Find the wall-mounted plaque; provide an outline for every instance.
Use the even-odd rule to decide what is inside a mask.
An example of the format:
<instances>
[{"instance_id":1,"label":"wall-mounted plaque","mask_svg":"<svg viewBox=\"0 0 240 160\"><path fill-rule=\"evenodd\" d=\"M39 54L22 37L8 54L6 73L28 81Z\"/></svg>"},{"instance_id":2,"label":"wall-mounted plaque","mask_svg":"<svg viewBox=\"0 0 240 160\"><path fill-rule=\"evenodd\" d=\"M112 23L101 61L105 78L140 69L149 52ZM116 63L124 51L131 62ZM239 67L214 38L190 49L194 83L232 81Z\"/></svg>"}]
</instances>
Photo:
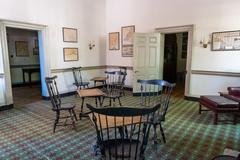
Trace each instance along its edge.
<instances>
[{"instance_id":1,"label":"wall-mounted plaque","mask_svg":"<svg viewBox=\"0 0 240 160\"><path fill-rule=\"evenodd\" d=\"M109 50L119 50L120 46L119 48L119 32L111 32L113 33L109 33Z\"/></svg>"},{"instance_id":2,"label":"wall-mounted plaque","mask_svg":"<svg viewBox=\"0 0 240 160\"><path fill-rule=\"evenodd\" d=\"M15 41L16 56L25 57L29 56L28 47L28 42L26 41Z\"/></svg>"},{"instance_id":3,"label":"wall-mounted plaque","mask_svg":"<svg viewBox=\"0 0 240 160\"><path fill-rule=\"evenodd\" d=\"M63 40L64 42L68 42L77 43L78 39L77 41L77 29L73 28L69 28L63 27L62 32L63 30Z\"/></svg>"},{"instance_id":4,"label":"wall-mounted plaque","mask_svg":"<svg viewBox=\"0 0 240 160\"><path fill-rule=\"evenodd\" d=\"M125 57L132 57L133 55L133 35L135 31L135 26L124 26L126 27L122 27L121 30L122 46L122 56Z\"/></svg>"},{"instance_id":5,"label":"wall-mounted plaque","mask_svg":"<svg viewBox=\"0 0 240 160\"><path fill-rule=\"evenodd\" d=\"M65 62L70 61L78 61L79 59L78 52L78 48L63 48L63 52L64 60Z\"/></svg>"}]
</instances>

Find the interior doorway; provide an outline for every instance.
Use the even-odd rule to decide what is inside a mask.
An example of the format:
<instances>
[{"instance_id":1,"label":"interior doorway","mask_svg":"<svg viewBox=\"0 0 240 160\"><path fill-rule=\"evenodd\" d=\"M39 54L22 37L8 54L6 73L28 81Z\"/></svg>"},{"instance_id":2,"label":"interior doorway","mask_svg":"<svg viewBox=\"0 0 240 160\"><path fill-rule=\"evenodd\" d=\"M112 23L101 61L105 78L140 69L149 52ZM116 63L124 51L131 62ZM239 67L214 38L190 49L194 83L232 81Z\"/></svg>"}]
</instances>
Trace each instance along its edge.
<instances>
[{"instance_id":1,"label":"interior doorway","mask_svg":"<svg viewBox=\"0 0 240 160\"><path fill-rule=\"evenodd\" d=\"M11 81L14 105L17 106L24 106L31 103L38 101L42 99L41 88L40 60L39 51L39 44L38 31L34 30L22 29L10 27L6 27L8 53L10 68Z\"/></svg>"},{"instance_id":2,"label":"interior doorway","mask_svg":"<svg viewBox=\"0 0 240 160\"><path fill-rule=\"evenodd\" d=\"M177 95L182 96L184 95L185 83L186 68L187 60L187 52L188 36L188 32L180 32L178 33L173 33L165 34L164 47L164 64L163 75L163 79L168 81L172 83L176 83L176 87L175 91Z\"/></svg>"}]
</instances>

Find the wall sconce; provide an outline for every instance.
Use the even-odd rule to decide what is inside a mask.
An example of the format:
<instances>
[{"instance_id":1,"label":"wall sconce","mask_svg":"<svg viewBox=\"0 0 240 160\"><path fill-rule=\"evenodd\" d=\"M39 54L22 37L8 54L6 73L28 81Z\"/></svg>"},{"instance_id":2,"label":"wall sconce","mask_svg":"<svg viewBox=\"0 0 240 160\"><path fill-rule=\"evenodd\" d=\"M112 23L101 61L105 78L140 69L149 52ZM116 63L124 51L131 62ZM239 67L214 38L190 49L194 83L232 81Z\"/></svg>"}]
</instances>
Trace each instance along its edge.
<instances>
[{"instance_id":1,"label":"wall sconce","mask_svg":"<svg viewBox=\"0 0 240 160\"><path fill-rule=\"evenodd\" d=\"M204 37L200 42L200 46L201 44L203 48L207 48L210 43L211 45L210 37L211 39L211 35L210 34L208 41L204 40L206 39Z\"/></svg>"},{"instance_id":2,"label":"wall sconce","mask_svg":"<svg viewBox=\"0 0 240 160\"><path fill-rule=\"evenodd\" d=\"M93 41L92 43L90 40L88 47L89 45L89 49L92 50L95 46L95 42Z\"/></svg>"}]
</instances>

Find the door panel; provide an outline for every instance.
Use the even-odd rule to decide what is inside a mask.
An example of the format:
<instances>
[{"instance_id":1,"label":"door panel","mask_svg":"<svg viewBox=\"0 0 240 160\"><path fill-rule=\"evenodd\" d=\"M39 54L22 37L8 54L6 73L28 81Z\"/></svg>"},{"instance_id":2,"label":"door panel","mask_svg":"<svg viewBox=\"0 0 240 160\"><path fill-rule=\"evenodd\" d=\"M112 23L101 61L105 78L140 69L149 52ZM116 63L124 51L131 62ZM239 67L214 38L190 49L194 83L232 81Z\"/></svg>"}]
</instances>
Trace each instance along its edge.
<instances>
[{"instance_id":1,"label":"door panel","mask_svg":"<svg viewBox=\"0 0 240 160\"><path fill-rule=\"evenodd\" d=\"M140 92L140 85L136 83L138 79L161 79L163 71L162 72L163 64L163 55L159 55L164 53L162 52L161 54L161 42L162 38L160 33L135 33L134 40L134 54L133 61L134 67L133 65L134 70L133 77L133 92L135 93Z\"/></svg>"}]
</instances>

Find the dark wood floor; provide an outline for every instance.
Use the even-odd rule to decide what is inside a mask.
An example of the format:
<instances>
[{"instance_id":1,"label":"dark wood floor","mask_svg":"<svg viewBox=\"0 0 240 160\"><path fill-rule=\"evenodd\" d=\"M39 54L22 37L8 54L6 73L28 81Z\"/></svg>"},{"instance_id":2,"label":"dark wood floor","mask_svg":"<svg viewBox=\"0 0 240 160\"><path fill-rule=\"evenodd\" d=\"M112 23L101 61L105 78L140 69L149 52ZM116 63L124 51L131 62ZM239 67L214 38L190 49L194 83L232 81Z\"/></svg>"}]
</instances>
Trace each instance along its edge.
<instances>
[{"instance_id":1,"label":"dark wood floor","mask_svg":"<svg viewBox=\"0 0 240 160\"><path fill-rule=\"evenodd\" d=\"M17 106L21 107L22 106L26 106L24 105L39 101L42 99L41 92L41 85L32 85L31 89L29 86L19 87L15 87L12 89L13 93L13 97L14 105Z\"/></svg>"},{"instance_id":2,"label":"dark wood floor","mask_svg":"<svg viewBox=\"0 0 240 160\"><path fill-rule=\"evenodd\" d=\"M13 90L13 95L14 105L17 106L24 106L28 104L42 100L41 91L41 85L32 85L31 89L29 86L19 87L14 87ZM176 83L176 87L174 88L173 95L175 97L184 97L184 84L182 83Z\"/></svg>"}]
</instances>

